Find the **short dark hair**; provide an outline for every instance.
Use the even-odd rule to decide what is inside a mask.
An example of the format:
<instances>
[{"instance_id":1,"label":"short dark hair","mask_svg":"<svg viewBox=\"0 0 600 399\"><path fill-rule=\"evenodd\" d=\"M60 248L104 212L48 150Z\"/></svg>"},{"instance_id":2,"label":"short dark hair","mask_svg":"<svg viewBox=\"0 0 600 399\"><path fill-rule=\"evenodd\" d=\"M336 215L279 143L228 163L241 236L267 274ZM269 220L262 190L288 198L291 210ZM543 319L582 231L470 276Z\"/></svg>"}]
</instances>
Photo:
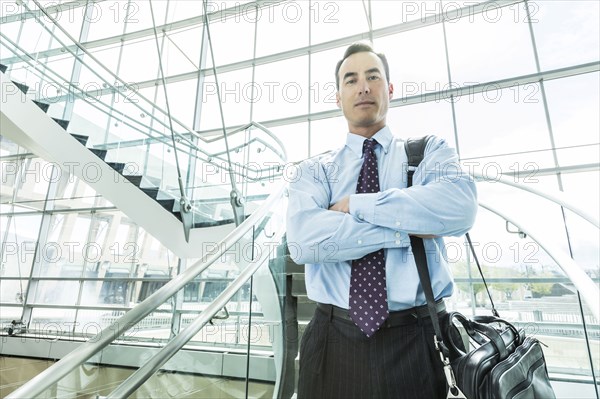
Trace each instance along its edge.
<instances>
[{"instance_id":1,"label":"short dark hair","mask_svg":"<svg viewBox=\"0 0 600 399\"><path fill-rule=\"evenodd\" d=\"M383 64L386 77L388 83L390 82L389 71L389 67L388 62L386 56L382 53L376 53L371 45L364 42L357 42L350 45L346 50L342 59L337 63L335 71L336 87L339 91L339 71L344 60L350 56L356 53L363 52L370 52L374 54L379 57Z\"/></svg>"}]
</instances>

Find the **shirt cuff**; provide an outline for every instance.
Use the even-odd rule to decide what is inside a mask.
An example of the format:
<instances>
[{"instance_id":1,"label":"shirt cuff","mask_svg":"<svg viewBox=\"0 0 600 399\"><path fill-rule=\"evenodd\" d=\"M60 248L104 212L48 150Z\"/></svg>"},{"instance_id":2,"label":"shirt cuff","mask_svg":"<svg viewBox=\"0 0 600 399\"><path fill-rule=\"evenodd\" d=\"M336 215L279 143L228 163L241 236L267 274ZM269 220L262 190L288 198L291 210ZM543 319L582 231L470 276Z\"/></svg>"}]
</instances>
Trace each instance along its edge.
<instances>
[{"instance_id":1,"label":"shirt cuff","mask_svg":"<svg viewBox=\"0 0 600 399\"><path fill-rule=\"evenodd\" d=\"M386 248L402 248L410 246L410 239L407 233L395 230L389 229L385 232L386 238L386 244L387 242Z\"/></svg>"}]
</instances>

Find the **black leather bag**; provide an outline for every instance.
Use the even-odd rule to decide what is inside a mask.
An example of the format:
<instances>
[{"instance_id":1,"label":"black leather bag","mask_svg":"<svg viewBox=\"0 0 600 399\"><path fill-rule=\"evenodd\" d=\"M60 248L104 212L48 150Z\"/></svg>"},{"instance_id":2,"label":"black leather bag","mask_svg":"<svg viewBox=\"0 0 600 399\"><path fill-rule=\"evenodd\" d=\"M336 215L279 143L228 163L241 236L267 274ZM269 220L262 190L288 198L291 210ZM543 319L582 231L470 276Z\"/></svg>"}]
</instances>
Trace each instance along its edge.
<instances>
[{"instance_id":1,"label":"black leather bag","mask_svg":"<svg viewBox=\"0 0 600 399\"><path fill-rule=\"evenodd\" d=\"M525 337L522 331L518 332L512 324L504 320L493 316L485 317L476 317L476 321L470 320L458 312L451 312L448 316L452 325L459 324L463 326L465 332L477 347L468 352L464 352L462 342L458 343L454 342L451 334L445 334L445 341L452 359L450 363L454 374L456 384L467 399L509 399L534 398L553 399L555 396L549 381L543 352L539 341L533 337Z\"/></svg>"},{"instance_id":2,"label":"black leather bag","mask_svg":"<svg viewBox=\"0 0 600 399\"><path fill-rule=\"evenodd\" d=\"M540 342L533 337L525 337L524 332L518 330L510 323L500 318L492 299L472 244L469 234L465 234L491 303L493 316L476 317L473 321L457 312L449 313L448 331L442 332L440 328L439 317L436 311L434 297L422 238L410 236L411 245L418 271L420 280L426 299L435 332L434 343L444 367L444 371L449 388L448 398L487 399L556 399L550 383ZM405 145L408 161L407 181L410 188L414 172L424 157L424 150L428 137L418 139L408 139ZM474 342L473 348L465 352L462 342L458 343L452 338L456 336L455 323L461 324L472 342Z\"/></svg>"},{"instance_id":3,"label":"black leather bag","mask_svg":"<svg viewBox=\"0 0 600 399\"><path fill-rule=\"evenodd\" d=\"M525 337L524 332L516 329L511 323L499 318L492 301L493 316L478 317L474 320L470 320L458 312L449 313L448 331L442 332L440 328L439 317L435 310L435 304L422 239L411 236L411 244L419 272L419 276L427 301L435 332L434 341L442 362L449 387L448 398L487 399L556 399L550 383L540 342L533 337ZM463 351L462 342L458 343L452 339L456 334L449 330L454 328L456 322L462 325L473 344L473 350Z\"/></svg>"}]
</instances>

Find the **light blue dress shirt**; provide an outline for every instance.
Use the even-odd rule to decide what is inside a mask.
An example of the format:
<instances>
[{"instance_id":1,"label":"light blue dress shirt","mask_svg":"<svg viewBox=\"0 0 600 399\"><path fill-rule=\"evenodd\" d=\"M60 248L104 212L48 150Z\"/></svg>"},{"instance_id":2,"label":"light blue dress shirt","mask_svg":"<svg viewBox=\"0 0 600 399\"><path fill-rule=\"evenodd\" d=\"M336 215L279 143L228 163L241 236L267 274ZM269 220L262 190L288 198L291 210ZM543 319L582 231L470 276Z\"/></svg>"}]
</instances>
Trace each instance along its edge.
<instances>
[{"instance_id":1,"label":"light blue dress shirt","mask_svg":"<svg viewBox=\"0 0 600 399\"><path fill-rule=\"evenodd\" d=\"M363 161L362 152L364 137L348 132L345 147L320 157L308 159L297 165L288 173L289 197L287 216L287 236L291 257L297 264L305 264L305 275L308 298L318 302L348 308L351 261L383 247L386 254L386 277L388 293L388 306L391 311L407 309L426 303L411 250L408 234L437 236L424 241L435 299L451 296L454 285L446 258L443 236L460 236L467 232L474 222L477 208L475 182L460 169L456 152L442 139L432 136L425 149L425 157L413 177L413 186L408 189L406 180L407 160L403 140L393 136L387 125L372 137L379 143L375 150L378 160L381 193L355 194L358 175ZM350 213L327 210L345 196L350 196Z\"/></svg>"}]
</instances>

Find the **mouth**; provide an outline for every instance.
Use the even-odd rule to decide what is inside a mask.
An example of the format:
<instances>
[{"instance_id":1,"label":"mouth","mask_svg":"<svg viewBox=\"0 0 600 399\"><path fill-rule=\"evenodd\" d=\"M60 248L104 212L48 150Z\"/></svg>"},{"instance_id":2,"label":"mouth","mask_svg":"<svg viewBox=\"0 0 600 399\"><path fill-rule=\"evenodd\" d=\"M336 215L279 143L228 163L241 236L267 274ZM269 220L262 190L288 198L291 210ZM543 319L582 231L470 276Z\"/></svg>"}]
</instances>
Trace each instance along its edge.
<instances>
[{"instance_id":1,"label":"mouth","mask_svg":"<svg viewBox=\"0 0 600 399\"><path fill-rule=\"evenodd\" d=\"M376 105L374 101L361 101L354 104L355 107L360 107Z\"/></svg>"}]
</instances>

